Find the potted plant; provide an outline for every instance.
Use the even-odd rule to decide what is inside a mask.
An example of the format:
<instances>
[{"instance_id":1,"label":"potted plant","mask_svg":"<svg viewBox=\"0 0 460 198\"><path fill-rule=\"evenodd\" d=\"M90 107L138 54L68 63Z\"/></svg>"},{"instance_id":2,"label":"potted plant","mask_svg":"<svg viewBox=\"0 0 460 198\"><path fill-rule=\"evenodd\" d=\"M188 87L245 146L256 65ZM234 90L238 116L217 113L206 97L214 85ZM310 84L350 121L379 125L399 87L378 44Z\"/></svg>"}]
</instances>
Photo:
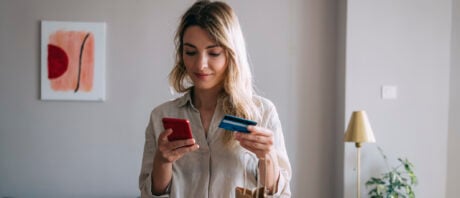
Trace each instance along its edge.
<instances>
[{"instance_id":1,"label":"potted plant","mask_svg":"<svg viewBox=\"0 0 460 198\"><path fill-rule=\"evenodd\" d=\"M366 188L370 188L368 194L370 198L398 198L403 197L414 198L415 194L413 189L417 182L417 178L413 170L415 166L407 159L398 158L399 164L395 167L390 167L388 163L387 158L380 147L379 148L380 154L382 155L388 168L388 172L381 174L380 177L371 177L366 183Z\"/></svg>"}]
</instances>

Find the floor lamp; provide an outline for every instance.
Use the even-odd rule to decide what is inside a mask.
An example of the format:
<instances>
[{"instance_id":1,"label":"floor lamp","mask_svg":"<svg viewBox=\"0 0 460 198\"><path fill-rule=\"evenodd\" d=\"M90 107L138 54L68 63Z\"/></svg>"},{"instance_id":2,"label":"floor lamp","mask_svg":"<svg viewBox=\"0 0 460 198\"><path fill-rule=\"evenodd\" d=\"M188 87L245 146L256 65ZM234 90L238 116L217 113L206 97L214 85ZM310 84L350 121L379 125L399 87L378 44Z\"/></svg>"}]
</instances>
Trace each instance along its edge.
<instances>
[{"instance_id":1,"label":"floor lamp","mask_svg":"<svg viewBox=\"0 0 460 198\"><path fill-rule=\"evenodd\" d=\"M345 133L344 142L354 142L357 149L357 197L360 198L360 148L362 143L367 142L375 142L375 138L369 122L365 111L354 111L350 119L347 129Z\"/></svg>"}]
</instances>

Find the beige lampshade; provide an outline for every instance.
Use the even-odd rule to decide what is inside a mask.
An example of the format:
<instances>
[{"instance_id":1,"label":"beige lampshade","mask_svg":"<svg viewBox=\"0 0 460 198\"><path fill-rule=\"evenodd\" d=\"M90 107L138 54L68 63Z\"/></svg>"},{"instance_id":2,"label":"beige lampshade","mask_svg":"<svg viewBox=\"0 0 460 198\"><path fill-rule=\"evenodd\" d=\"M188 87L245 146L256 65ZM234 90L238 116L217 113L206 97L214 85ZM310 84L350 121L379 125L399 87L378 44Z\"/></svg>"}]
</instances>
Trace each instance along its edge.
<instances>
[{"instance_id":1,"label":"beige lampshade","mask_svg":"<svg viewBox=\"0 0 460 198\"><path fill-rule=\"evenodd\" d=\"M348 127L345 133L344 141L347 142L363 143L364 142L375 142L375 138L370 124L368 120L367 115L365 111L354 111L349 122Z\"/></svg>"}]
</instances>

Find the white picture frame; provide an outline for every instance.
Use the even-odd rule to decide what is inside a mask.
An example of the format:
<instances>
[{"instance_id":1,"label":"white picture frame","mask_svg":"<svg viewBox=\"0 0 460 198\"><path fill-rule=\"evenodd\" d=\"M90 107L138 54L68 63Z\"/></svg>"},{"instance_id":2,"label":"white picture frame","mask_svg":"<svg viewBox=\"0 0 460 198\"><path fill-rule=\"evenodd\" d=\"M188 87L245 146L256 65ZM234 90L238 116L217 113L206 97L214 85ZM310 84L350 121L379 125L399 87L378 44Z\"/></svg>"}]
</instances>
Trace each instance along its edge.
<instances>
[{"instance_id":1,"label":"white picture frame","mask_svg":"<svg viewBox=\"0 0 460 198\"><path fill-rule=\"evenodd\" d=\"M41 21L41 100L66 100L89 101L104 101L106 98L105 70L106 48L106 24L103 22L75 22L53 21Z\"/></svg>"}]
</instances>

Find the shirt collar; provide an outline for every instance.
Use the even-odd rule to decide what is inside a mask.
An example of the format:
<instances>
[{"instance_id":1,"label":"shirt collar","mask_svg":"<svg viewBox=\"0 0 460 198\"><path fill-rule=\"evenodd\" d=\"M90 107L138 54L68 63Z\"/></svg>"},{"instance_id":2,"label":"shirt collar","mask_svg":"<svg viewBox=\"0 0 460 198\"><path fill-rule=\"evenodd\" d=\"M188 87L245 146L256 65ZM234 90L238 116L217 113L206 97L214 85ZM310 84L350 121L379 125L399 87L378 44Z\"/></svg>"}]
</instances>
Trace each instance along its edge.
<instances>
[{"instance_id":1,"label":"shirt collar","mask_svg":"<svg viewBox=\"0 0 460 198\"><path fill-rule=\"evenodd\" d=\"M178 107L182 107L188 104L193 105L192 102L191 95L191 91L187 91L184 95L179 98L178 101L177 105Z\"/></svg>"},{"instance_id":2,"label":"shirt collar","mask_svg":"<svg viewBox=\"0 0 460 198\"><path fill-rule=\"evenodd\" d=\"M192 101L192 93L193 89L188 90L183 96L179 97L177 101L177 106L179 107L183 107L187 105L189 105L194 108L195 108ZM223 100L223 98L222 97L218 97L217 103L218 105L222 104Z\"/></svg>"}]
</instances>

